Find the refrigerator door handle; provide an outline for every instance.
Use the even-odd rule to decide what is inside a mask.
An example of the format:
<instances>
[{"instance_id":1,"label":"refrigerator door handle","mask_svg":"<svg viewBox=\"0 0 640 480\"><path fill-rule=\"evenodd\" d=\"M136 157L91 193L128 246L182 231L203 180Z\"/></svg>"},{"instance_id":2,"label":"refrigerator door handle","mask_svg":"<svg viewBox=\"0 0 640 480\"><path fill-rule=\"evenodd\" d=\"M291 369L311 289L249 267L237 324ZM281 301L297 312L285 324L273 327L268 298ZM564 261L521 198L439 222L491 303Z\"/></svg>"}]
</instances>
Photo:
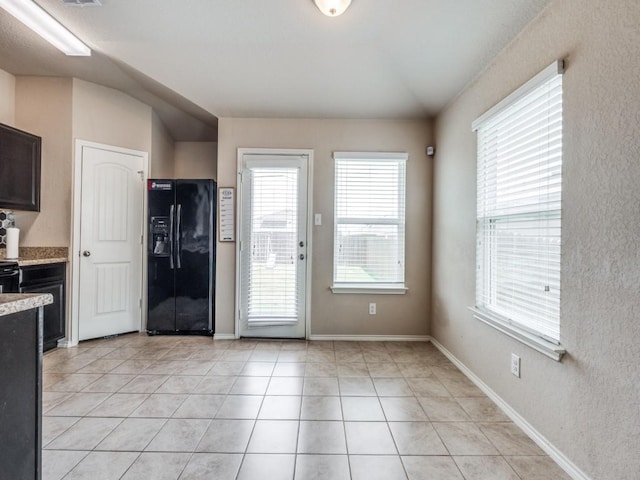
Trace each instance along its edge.
<instances>
[{"instance_id":1,"label":"refrigerator door handle","mask_svg":"<svg viewBox=\"0 0 640 480\"><path fill-rule=\"evenodd\" d=\"M182 208L181 204L178 204L177 209L177 223L176 240L177 256L176 254L177 268L181 270L181 230L182 212Z\"/></svg>"},{"instance_id":2,"label":"refrigerator door handle","mask_svg":"<svg viewBox=\"0 0 640 480\"><path fill-rule=\"evenodd\" d=\"M170 208L170 212L169 217L170 217L169 238L170 252L169 257L170 269L174 270L174 205L172 204Z\"/></svg>"}]
</instances>

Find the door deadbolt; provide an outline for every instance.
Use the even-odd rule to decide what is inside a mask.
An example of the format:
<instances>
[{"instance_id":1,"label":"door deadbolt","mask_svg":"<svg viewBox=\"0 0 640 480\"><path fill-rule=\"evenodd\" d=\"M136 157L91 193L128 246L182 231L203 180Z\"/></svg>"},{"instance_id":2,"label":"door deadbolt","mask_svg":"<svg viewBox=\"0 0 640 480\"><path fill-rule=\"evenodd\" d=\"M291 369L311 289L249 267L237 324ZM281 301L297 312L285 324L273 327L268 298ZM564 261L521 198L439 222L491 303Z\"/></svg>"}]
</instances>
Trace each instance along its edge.
<instances>
[{"instance_id":1,"label":"door deadbolt","mask_svg":"<svg viewBox=\"0 0 640 480\"><path fill-rule=\"evenodd\" d=\"M300 247L304 247L304 241L300 241L299 244Z\"/></svg>"}]
</instances>

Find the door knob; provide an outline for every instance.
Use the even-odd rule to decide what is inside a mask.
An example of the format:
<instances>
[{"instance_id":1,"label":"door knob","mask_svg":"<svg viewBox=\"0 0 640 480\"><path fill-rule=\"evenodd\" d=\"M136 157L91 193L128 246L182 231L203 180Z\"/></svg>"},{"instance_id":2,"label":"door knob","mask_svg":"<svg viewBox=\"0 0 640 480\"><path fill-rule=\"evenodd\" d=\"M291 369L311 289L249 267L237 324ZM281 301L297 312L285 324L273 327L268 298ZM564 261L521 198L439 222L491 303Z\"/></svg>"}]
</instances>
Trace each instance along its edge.
<instances>
[{"instance_id":1,"label":"door knob","mask_svg":"<svg viewBox=\"0 0 640 480\"><path fill-rule=\"evenodd\" d=\"M91 252L87 250L85 250L82 252L83 256L87 257L91 256Z\"/></svg>"},{"instance_id":2,"label":"door knob","mask_svg":"<svg viewBox=\"0 0 640 480\"><path fill-rule=\"evenodd\" d=\"M304 260L305 256L304 254L300 254L299 257L300 260Z\"/></svg>"}]
</instances>

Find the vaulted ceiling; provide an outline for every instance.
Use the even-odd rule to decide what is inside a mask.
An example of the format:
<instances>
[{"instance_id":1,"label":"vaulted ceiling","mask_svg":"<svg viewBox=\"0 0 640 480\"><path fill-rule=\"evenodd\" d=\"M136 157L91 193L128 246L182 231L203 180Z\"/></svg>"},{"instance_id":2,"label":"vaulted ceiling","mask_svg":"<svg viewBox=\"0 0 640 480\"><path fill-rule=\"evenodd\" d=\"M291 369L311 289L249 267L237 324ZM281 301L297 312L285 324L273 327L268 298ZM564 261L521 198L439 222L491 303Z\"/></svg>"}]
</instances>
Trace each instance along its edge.
<instances>
[{"instance_id":1,"label":"vaulted ceiling","mask_svg":"<svg viewBox=\"0 0 640 480\"><path fill-rule=\"evenodd\" d=\"M421 118L433 116L472 80L550 0L353 0L350 8L341 17L331 18L322 15L311 0L101 0L102 6L77 7L63 4L61 0L36 0L44 8L94 50L91 57L66 57L0 9L0 68L16 75L73 76L122 90L154 107L176 140L206 139L215 134L217 116L336 118Z\"/></svg>"}]
</instances>

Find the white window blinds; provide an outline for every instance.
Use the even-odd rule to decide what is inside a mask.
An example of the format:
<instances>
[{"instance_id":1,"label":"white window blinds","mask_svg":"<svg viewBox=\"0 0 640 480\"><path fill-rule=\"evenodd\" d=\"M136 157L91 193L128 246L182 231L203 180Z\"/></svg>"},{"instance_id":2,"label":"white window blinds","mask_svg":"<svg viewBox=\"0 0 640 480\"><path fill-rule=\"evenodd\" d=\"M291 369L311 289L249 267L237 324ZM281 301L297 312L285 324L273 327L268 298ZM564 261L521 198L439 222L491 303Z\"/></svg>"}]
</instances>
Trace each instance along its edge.
<instances>
[{"instance_id":1,"label":"white window blinds","mask_svg":"<svg viewBox=\"0 0 640 480\"><path fill-rule=\"evenodd\" d=\"M473 126L478 135L477 209L477 262L476 307L481 312L555 343L560 343L561 176L562 156L562 63L558 61L475 122Z\"/></svg>"},{"instance_id":2,"label":"white window blinds","mask_svg":"<svg viewBox=\"0 0 640 480\"><path fill-rule=\"evenodd\" d=\"M405 174L407 153L369 153L335 152L335 219L334 242L334 286L379 286L404 287L405 199Z\"/></svg>"},{"instance_id":3,"label":"white window blinds","mask_svg":"<svg viewBox=\"0 0 640 480\"><path fill-rule=\"evenodd\" d=\"M299 187L299 172L297 168L275 168L265 167L249 169L248 174L250 197L246 205L244 232L250 232L248 249L245 253L247 266L243 280L247 294L247 319L249 323L269 322L275 320L296 322L298 317L300 295L298 290L297 271L297 256L298 222L297 214Z\"/></svg>"}]
</instances>

